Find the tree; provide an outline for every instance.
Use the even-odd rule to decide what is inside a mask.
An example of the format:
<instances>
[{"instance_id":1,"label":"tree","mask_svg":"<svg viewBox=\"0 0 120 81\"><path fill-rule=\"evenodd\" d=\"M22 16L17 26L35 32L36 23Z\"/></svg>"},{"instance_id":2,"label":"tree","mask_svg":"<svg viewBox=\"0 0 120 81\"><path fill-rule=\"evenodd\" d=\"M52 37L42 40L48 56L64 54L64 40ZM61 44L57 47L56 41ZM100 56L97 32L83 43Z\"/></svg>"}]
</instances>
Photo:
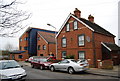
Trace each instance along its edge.
<instances>
[{"instance_id":1,"label":"tree","mask_svg":"<svg viewBox=\"0 0 120 81\"><path fill-rule=\"evenodd\" d=\"M9 36L9 37L14 36L14 34L18 32L22 29L26 27L22 25L23 21L28 20L26 19L30 18L31 14L24 11L18 9L17 7L20 3L21 4L23 3L16 1L18 0L0 0L0 37L4 37Z\"/></svg>"},{"instance_id":2,"label":"tree","mask_svg":"<svg viewBox=\"0 0 120 81\"><path fill-rule=\"evenodd\" d=\"M5 50L7 51L11 51L15 48L14 47L12 44L8 43L5 45Z\"/></svg>"}]
</instances>

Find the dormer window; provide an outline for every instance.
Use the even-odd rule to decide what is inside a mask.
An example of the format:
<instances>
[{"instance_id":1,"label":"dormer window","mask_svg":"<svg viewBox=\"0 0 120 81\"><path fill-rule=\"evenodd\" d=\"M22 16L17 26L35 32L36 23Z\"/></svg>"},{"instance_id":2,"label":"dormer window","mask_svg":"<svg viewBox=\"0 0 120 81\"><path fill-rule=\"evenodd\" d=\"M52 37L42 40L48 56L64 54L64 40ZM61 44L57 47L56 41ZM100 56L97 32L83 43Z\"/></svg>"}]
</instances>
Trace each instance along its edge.
<instances>
[{"instance_id":1,"label":"dormer window","mask_svg":"<svg viewBox=\"0 0 120 81\"><path fill-rule=\"evenodd\" d=\"M70 31L70 27L68 23L66 26L66 31Z\"/></svg>"},{"instance_id":2,"label":"dormer window","mask_svg":"<svg viewBox=\"0 0 120 81\"><path fill-rule=\"evenodd\" d=\"M74 21L74 30L78 29L78 22L76 21Z\"/></svg>"}]
</instances>

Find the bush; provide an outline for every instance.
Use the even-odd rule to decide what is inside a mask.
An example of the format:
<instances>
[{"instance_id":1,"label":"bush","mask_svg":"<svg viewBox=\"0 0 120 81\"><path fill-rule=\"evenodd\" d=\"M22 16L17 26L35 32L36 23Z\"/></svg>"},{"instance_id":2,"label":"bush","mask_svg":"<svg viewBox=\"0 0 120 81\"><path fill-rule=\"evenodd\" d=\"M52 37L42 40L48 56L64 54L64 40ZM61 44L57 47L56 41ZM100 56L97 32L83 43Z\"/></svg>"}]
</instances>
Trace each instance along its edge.
<instances>
[{"instance_id":1,"label":"bush","mask_svg":"<svg viewBox=\"0 0 120 81\"><path fill-rule=\"evenodd\" d=\"M74 59L74 55L70 55L66 56L65 60L66 59Z\"/></svg>"}]
</instances>

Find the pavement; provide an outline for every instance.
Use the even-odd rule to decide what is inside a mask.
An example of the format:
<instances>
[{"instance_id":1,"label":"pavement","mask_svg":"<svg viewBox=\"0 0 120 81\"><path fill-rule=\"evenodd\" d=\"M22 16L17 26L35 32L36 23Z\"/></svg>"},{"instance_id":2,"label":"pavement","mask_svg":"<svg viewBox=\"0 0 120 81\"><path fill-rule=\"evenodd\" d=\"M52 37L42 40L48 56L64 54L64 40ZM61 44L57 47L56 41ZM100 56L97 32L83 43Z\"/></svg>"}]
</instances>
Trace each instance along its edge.
<instances>
[{"instance_id":1,"label":"pavement","mask_svg":"<svg viewBox=\"0 0 120 81\"><path fill-rule=\"evenodd\" d=\"M120 78L120 65L116 66L113 66L113 69L112 70L106 69L101 69L95 68L91 68L86 72L88 72L95 75L108 76L113 77Z\"/></svg>"},{"instance_id":2,"label":"pavement","mask_svg":"<svg viewBox=\"0 0 120 81\"><path fill-rule=\"evenodd\" d=\"M116 66L113 66L113 69L111 70L105 69L91 68L88 70L86 71L89 73L95 75L108 76L113 77L120 78L120 65ZM27 62L22 61L20 62L19 63L25 66L30 66L31 68L31 64Z\"/></svg>"}]
</instances>

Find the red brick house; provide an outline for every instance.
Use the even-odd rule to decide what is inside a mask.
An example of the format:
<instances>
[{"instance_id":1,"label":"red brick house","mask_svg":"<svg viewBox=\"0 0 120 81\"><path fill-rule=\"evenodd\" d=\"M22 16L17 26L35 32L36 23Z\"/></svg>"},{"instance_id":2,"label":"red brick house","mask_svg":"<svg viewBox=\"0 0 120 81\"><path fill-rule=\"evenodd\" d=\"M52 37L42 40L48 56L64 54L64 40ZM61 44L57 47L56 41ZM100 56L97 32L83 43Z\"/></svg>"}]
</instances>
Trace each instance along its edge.
<instances>
[{"instance_id":1,"label":"red brick house","mask_svg":"<svg viewBox=\"0 0 120 81\"><path fill-rule=\"evenodd\" d=\"M38 31L37 34L37 56L56 56L56 47L55 38L55 34L53 33L48 32L44 32Z\"/></svg>"},{"instance_id":2,"label":"red brick house","mask_svg":"<svg viewBox=\"0 0 120 81\"><path fill-rule=\"evenodd\" d=\"M91 67L92 65L93 67L98 65L98 61L101 61L105 59L105 58L104 57L102 46L105 47L105 50L107 49L106 46L103 45L103 43L106 43L115 45L115 39L114 41L115 36L94 22L94 17L90 15L89 14L88 20L81 17L81 11L76 8L74 12L74 14L72 14L70 13L60 29L57 35L57 39L58 47L57 46L58 54L58 58L60 59L64 58L68 55L74 55L75 57L75 59L87 59ZM117 45L116 48L119 48ZM111 58L106 58L106 59L110 59ZM109 56L108 52L107 55ZM104 51L105 52L106 54L106 51ZM118 53L117 54L118 56ZM110 55L111 57L111 54Z\"/></svg>"}]
</instances>

